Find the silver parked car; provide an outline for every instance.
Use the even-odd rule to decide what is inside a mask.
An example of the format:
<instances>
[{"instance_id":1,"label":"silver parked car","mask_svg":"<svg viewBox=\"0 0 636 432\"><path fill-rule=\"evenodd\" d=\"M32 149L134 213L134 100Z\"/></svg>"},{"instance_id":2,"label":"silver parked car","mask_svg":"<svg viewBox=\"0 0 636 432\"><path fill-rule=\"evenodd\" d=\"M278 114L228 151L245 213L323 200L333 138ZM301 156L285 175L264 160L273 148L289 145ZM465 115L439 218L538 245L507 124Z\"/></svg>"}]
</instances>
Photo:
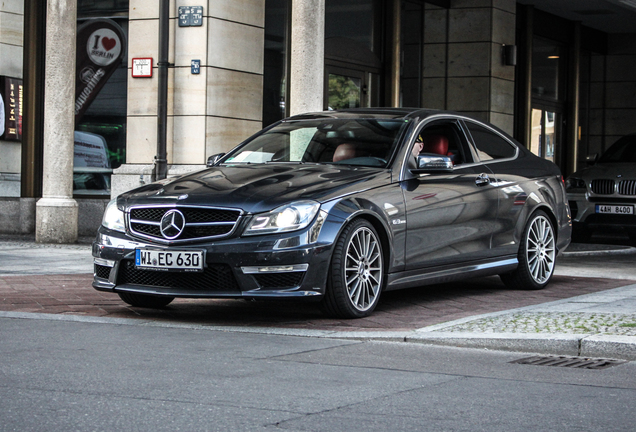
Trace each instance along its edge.
<instances>
[{"instance_id":1,"label":"silver parked car","mask_svg":"<svg viewBox=\"0 0 636 432\"><path fill-rule=\"evenodd\" d=\"M587 241L595 230L623 231L629 235L632 242L636 242L636 133L622 137L616 142L599 158L595 155L588 158L592 165L574 173L566 180L566 189L574 226L573 241Z\"/></svg>"}]
</instances>

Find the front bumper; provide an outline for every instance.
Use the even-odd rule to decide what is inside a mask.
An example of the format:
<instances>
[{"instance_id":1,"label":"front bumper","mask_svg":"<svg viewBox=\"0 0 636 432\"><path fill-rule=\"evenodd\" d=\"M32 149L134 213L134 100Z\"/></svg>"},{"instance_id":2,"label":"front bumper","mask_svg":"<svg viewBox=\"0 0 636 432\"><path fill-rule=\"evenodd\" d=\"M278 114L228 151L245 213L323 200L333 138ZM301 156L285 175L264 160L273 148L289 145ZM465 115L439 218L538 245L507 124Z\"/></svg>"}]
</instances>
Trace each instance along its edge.
<instances>
[{"instance_id":1,"label":"front bumper","mask_svg":"<svg viewBox=\"0 0 636 432\"><path fill-rule=\"evenodd\" d=\"M101 227L92 248L94 260L94 288L101 291L138 293L165 296L199 298L302 298L319 300L324 293L333 241L308 243L303 233L285 235L226 239L214 242L172 246L159 245L136 240L124 234ZM135 268L134 260L136 248L150 248L164 250L202 250L205 254L204 272L168 272Z\"/></svg>"},{"instance_id":2,"label":"front bumper","mask_svg":"<svg viewBox=\"0 0 636 432\"><path fill-rule=\"evenodd\" d=\"M595 196L589 197L587 193L568 193L567 198L572 214L572 219L575 227L580 227L599 228L604 227L627 228L636 228L636 215L604 214L596 213L596 205L607 205L630 206L636 208L636 199L614 196L609 197Z\"/></svg>"}]
</instances>

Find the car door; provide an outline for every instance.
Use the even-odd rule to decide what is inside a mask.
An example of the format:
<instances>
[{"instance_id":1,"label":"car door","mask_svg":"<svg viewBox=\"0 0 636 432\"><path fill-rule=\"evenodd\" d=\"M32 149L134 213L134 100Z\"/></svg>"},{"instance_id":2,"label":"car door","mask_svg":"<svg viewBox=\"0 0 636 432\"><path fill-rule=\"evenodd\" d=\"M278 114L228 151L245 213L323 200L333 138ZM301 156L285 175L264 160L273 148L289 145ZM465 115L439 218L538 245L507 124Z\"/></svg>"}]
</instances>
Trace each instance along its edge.
<instances>
[{"instance_id":1,"label":"car door","mask_svg":"<svg viewBox=\"0 0 636 432\"><path fill-rule=\"evenodd\" d=\"M520 159L523 155L511 139L493 128L477 122L466 119L464 123L480 160L492 173L490 181L491 187L497 190L499 201L497 221L493 228L492 247L493 255L500 256L517 254L518 244L514 236L518 221L526 202L529 198L527 191L527 184L537 173L537 167L530 161L524 161Z\"/></svg>"},{"instance_id":2,"label":"car door","mask_svg":"<svg viewBox=\"0 0 636 432\"><path fill-rule=\"evenodd\" d=\"M400 183L405 203L407 232L405 246L406 270L466 262L491 257L491 237L497 217L498 197L496 189L489 183L490 172L486 166L477 162L476 157L459 122L451 120L440 120L428 124L415 136L440 135L448 137L449 147L448 152L454 160L453 172L439 173L429 173L414 175L406 166L403 171L405 179Z\"/></svg>"}]
</instances>

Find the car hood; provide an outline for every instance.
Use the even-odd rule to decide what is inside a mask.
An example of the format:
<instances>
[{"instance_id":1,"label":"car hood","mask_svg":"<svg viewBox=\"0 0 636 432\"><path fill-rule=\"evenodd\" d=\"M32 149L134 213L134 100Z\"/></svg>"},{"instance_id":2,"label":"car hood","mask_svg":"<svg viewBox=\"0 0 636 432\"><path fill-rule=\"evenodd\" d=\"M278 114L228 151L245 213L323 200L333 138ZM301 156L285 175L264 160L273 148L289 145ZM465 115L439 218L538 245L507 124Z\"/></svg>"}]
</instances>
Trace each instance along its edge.
<instances>
[{"instance_id":1,"label":"car hood","mask_svg":"<svg viewBox=\"0 0 636 432\"><path fill-rule=\"evenodd\" d=\"M632 163L598 163L594 165L578 171L571 175L571 177L580 178L584 180L589 181L596 179L614 179L618 178L627 179L636 179L636 164Z\"/></svg>"},{"instance_id":2,"label":"car hood","mask_svg":"<svg viewBox=\"0 0 636 432\"><path fill-rule=\"evenodd\" d=\"M215 167L176 178L172 178L146 185L121 195L119 199L120 206L143 205L203 205L230 208L239 208L251 214L270 210L286 203L297 200L312 200L323 202L358 191L367 190L390 181L391 173L385 169L331 165L301 164L246 164Z\"/></svg>"}]
</instances>

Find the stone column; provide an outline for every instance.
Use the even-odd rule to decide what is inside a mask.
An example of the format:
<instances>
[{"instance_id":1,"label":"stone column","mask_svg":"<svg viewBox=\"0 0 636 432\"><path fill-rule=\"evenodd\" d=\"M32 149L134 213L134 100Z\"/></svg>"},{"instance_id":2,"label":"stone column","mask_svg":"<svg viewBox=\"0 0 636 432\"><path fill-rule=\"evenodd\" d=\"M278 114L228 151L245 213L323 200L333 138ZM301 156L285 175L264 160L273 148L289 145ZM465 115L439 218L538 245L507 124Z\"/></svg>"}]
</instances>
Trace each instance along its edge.
<instances>
[{"instance_id":1,"label":"stone column","mask_svg":"<svg viewBox=\"0 0 636 432\"><path fill-rule=\"evenodd\" d=\"M292 0L291 42L290 97L290 115L323 110L324 92L324 36L325 14L325 0Z\"/></svg>"},{"instance_id":2,"label":"stone column","mask_svg":"<svg viewBox=\"0 0 636 432\"><path fill-rule=\"evenodd\" d=\"M43 169L43 197L36 203L36 241L46 243L71 243L76 241L78 236L78 206L73 197L74 117L76 38L76 22L77 0L47 0L45 86L44 129Z\"/></svg>"}]
</instances>

